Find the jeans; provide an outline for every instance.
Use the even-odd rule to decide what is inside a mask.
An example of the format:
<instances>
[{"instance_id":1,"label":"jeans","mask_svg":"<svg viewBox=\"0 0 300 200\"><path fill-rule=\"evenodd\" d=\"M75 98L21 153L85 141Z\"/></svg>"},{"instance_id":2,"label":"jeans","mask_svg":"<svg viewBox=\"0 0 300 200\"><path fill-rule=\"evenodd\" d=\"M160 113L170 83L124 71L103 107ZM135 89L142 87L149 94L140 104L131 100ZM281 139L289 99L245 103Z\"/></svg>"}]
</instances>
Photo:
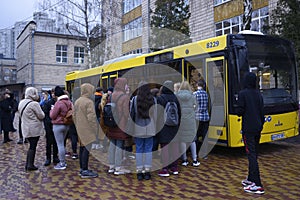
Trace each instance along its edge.
<instances>
[{"instance_id":1,"label":"jeans","mask_svg":"<svg viewBox=\"0 0 300 200\"><path fill-rule=\"evenodd\" d=\"M68 125L58 124L54 124L53 126L53 130L56 142L58 147L58 151L60 163L65 164L65 148L64 143L69 127Z\"/></svg>"},{"instance_id":2,"label":"jeans","mask_svg":"<svg viewBox=\"0 0 300 200\"><path fill-rule=\"evenodd\" d=\"M153 137L148 137L150 138L135 138L136 150L136 167L138 170L142 170L144 166L145 170L146 168L150 169L152 166L152 155L153 141Z\"/></svg>"},{"instance_id":3,"label":"jeans","mask_svg":"<svg viewBox=\"0 0 300 200\"><path fill-rule=\"evenodd\" d=\"M110 139L110 142L108 152L108 159L109 165L117 167L120 167L123 159L124 141L125 140Z\"/></svg>"},{"instance_id":4,"label":"jeans","mask_svg":"<svg viewBox=\"0 0 300 200\"><path fill-rule=\"evenodd\" d=\"M258 151L259 143L261 135L260 133L244 133L243 135L243 139L245 146L246 153L248 158L248 180L255 183L257 185L255 186L260 186L262 187L260 176L259 167L257 160L258 155Z\"/></svg>"}]
</instances>

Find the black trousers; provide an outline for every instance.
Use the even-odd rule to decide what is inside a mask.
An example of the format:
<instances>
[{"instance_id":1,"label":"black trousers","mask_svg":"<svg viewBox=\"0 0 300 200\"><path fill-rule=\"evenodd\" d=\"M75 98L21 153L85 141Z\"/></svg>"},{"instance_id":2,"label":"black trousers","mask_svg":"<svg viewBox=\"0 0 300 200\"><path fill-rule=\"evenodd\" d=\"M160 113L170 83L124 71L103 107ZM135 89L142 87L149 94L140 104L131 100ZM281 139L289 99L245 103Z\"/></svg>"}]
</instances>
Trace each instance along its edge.
<instances>
[{"instance_id":1,"label":"black trousers","mask_svg":"<svg viewBox=\"0 0 300 200\"><path fill-rule=\"evenodd\" d=\"M255 183L257 185L255 186L260 186L262 187L260 176L258 161L257 162L258 155L258 151L259 143L261 135L260 133L243 133L243 139L245 146L246 153L248 158L248 180Z\"/></svg>"},{"instance_id":2,"label":"black trousers","mask_svg":"<svg viewBox=\"0 0 300 200\"><path fill-rule=\"evenodd\" d=\"M29 142L29 150L37 151L36 150L36 149L40 136L36 136L38 137L31 137L27 138Z\"/></svg>"},{"instance_id":3,"label":"black trousers","mask_svg":"<svg viewBox=\"0 0 300 200\"><path fill-rule=\"evenodd\" d=\"M45 123L46 137L46 159L51 160L51 154L53 153L53 159L59 158L58 157L58 149L56 141L54 135L52 125L51 123ZM53 149L53 152L52 151Z\"/></svg>"},{"instance_id":4,"label":"black trousers","mask_svg":"<svg viewBox=\"0 0 300 200\"><path fill-rule=\"evenodd\" d=\"M208 144L206 139L205 141L205 138L207 134L209 126L209 121L197 121L198 123L197 136L196 141L197 155L199 155L200 148L203 144L203 148L202 148L200 153L200 157L206 157L208 154ZM202 144L200 147L200 143L199 139L200 135L202 138Z\"/></svg>"},{"instance_id":5,"label":"black trousers","mask_svg":"<svg viewBox=\"0 0 300 200\"><path fill-rule=\"evenodd\" d=\"M90 149L91 151L92 143L89 144L85 146L80 146L79 152L79 156L80 168L82 170L88 170L89 154Z\"/></svg>"}]
</instances>

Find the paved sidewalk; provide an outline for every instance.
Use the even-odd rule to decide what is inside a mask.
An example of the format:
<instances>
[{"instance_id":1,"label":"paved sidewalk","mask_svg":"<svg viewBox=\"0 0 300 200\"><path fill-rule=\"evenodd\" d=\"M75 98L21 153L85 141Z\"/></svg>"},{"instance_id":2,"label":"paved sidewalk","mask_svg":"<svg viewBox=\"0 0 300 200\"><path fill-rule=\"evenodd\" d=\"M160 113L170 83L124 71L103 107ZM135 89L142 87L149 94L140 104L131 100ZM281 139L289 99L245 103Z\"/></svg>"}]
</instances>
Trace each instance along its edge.
<instances>
[{"instance_id":1,"label":"paved sidewalk","mask_svg":"<svg viewBox=\"0 0 300 200\"><path fill-rule=\"evenodd\" d=\"M47 167L43 166L45 159L45 142L43 137L39 141L35 164L40 167L38 171L26 172L24 168L28 144L18 145L16 135L10 134L14 141L2 145L2 139L3 135L0 135L0 199L103 199L107 200L122 199L155 199L159 200L164 199L269 199L277 200L286 199L300 199L300 137L261 145L259 161L261 176L265 189L265 194L261 195L245 193L242 188L241 184L241 180L245 178L247 171L247 159L243 148L235 148L231 149L222 147L215 147L209 156L208 160L200 160L201 164L199 167L190 166L186 167L180 166L179 175L170 175L170 177L158 177L157 172L152 172L152 179L147 181L138 181L135 174L130 174L117 176L107 173L107 167L98 160L104 159L107 155L98 150L93 150L93 155L100 155L90 157L90 169L97 171L100 177L89 179L83 179L78 175L79 169L79 165L78 160L72 160L71 157L67 157L67 169L63 170L54 170L52 164Z\"/></svg>"}]
</instances>

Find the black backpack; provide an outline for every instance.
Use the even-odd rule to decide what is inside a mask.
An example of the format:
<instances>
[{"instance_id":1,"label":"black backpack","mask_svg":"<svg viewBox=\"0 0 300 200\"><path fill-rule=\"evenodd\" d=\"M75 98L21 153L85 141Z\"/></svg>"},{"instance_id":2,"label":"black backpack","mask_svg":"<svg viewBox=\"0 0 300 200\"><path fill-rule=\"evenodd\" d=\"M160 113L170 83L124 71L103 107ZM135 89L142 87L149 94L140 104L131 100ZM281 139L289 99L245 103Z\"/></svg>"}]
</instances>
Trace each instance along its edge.
<instances>
[{"instance_id":1,"label":"black backpack","mask_svg":"<svg viewBox=\"0 0 300 200\"><path fill-rule=\"evenodd\" d=\"M165 124L169 126L177 126L179 123L179 117L177 104L174 102L167 102L165 109L165 110L164 114L165 113L164 117L165 121Z\"/></svg>"},{"instance_id":2,"label":"black backpack","mask_svg":"<svg viewBox=\"0 0 300 200\"><path fill-rule=\"evenodd\" d=\"M118 116L119 112L117 111L117 107L116 107L118 100L125 94L121 94L117 99L116 102L112 102L111 100L111 96L109 96L110 98L110 103L108 103L104 106L103 111L103 119L104 125L105 125L112 128L117 127L117 125L119 121L120 117Z\"/></svg>"}]
</instances>

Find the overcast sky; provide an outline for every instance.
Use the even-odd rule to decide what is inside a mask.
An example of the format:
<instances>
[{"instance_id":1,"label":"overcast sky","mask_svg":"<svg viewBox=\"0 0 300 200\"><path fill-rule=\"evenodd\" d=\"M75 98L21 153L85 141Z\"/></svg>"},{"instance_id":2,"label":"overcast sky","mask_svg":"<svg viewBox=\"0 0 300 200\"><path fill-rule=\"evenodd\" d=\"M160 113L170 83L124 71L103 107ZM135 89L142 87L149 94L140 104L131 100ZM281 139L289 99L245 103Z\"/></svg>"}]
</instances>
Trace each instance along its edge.
<instances>
[{"instance_id":1,"label":"overcast sky","mask_svg":"<svg viewBox=\"0 0 300 200\"><path fill-rule=\"evenodd\" d=\"M22 21L28 21L32 20L33 12L34 12L36 8L37 0L1 0L0 7L0 29L11 28L14 26L15 22Z\"/></svg>"}]
</instances>

